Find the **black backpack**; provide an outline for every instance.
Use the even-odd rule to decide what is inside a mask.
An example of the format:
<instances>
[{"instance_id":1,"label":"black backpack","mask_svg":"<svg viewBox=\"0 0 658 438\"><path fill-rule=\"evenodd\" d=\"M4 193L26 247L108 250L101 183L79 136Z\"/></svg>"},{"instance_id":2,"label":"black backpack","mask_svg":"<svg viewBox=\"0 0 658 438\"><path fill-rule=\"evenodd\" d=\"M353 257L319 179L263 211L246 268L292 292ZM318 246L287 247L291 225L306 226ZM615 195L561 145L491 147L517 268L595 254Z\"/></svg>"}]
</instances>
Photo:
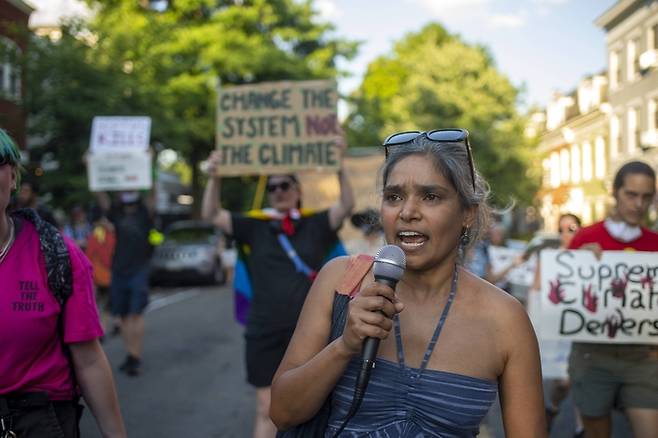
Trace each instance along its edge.
<instances>
[{"instance_id":1,"label":"black backpack","mask_svg":"<svg viewBox=\"0 0 658 438\"><path fill-rule=\"evenodd\" d=\"M10 214L14 217L28 221L34 225L39 236L41 250L44 255L48 286L62 308L72 293L72 269L68 250L61 234L55 226L44 220L38 215L34 209L28 208L14 211Z\"/></svg>"}]
</instances>

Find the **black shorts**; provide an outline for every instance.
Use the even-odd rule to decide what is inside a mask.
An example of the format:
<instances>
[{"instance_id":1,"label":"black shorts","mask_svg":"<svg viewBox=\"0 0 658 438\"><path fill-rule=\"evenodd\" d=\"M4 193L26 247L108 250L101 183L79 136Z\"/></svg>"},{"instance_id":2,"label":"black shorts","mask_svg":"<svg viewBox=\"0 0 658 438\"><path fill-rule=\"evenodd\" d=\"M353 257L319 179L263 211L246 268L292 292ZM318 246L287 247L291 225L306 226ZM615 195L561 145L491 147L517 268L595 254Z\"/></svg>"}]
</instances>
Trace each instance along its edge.
<instances>
[{"instance_id":1,"label":"black shorts","mask_svg":"<svg viewBox=\"0 0 658 438\"><path fill-rule=\"evenodd\" d=\"M49 401L46 393L28 393L23 395L11 396L0 396L0 416L5 417L5 421L13 432L19 437L42 438L79 438L79 422L83 407L76 401Z\"/></svg>"},{"instance_id":2,"label":"black shorts","mask_svg":"<svg viewBox=\"0 0 658 438\"><path fill-rule=\"evenodd\" d=\"M246 345L246 354L247 382L257 388L262 388L271 386L274 375L283 357L287 347L294 332L295 327L280 328L264 330L264 326L250 324L247 328L245 335Z\"/></svg>"}]
</instances>

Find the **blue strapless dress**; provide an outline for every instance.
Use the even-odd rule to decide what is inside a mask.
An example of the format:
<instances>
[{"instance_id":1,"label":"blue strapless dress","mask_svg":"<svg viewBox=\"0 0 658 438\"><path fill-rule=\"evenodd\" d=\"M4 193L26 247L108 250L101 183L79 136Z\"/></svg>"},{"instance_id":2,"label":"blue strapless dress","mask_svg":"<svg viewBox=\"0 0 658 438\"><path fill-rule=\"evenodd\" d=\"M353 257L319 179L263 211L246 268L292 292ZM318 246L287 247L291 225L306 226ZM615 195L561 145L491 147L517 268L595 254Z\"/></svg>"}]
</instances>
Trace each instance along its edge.
<instances>
[{"instance_id":1,"label":"blue strapless dress","mask_svg":"<svg viewBox=\"0 0 658 438\"><path fill-rule=\"evenodd\" d=\"M479 426L495 399L498 388L497 382L441 371L426 369L456 293L457 277L457 267L455 267L450 294L424 356L420 369L405 366L400 324L396 314L394 325L397 349L398 363L378 358L360 408L340 434L340 438L366 437L371 438L465 438L478 436ZM361 358L355 358L349 364L343 376L334 389L332 396L332 408L325 438L332 438L347 416L351 406L356 380L360 370Z\"/></svg>"},{"instance_id":2,"label":"blue strapless dress","mask_svg":"<svg viewBox=\"0 0 658 438\"><path fill-rule=\"evenodd\" d=\"M497 396L497 382L441 371L429 370L419 373L420 370L407 367L401 368L399 364L378 358L362 404L358 412L347 424L340 437L405 438L439 437L444 438L476 437L479 432L479 426ZM351 404L355 383L360 367L360 360L355 359L349 365L333 393L331 414L325 437L331 438L346 417Z\"/></svg>"}]
</instances>

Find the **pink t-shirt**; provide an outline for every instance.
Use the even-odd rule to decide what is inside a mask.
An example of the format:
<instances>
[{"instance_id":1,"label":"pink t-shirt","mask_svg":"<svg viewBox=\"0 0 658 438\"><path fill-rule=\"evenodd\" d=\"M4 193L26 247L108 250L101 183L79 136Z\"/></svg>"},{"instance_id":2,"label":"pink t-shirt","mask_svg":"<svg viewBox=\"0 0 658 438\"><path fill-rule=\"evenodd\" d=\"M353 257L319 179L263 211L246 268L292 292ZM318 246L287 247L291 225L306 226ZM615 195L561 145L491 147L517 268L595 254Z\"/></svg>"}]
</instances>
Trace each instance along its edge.
<instances>
[{"instance_id":1,"label":"pink t-shirt","mask_svg":"<svg viewBox=\"0 0 658 438\"><path fill-rule=\"evenodd\" d=\"M74 392L70 363L63 352L58 324L60 307L52 292L48 289L44 258L40 248L39 238L34 226L26 221L21 221L20 230L12 247L6 257L0 264L0 394L47 391L51 400L71 400ZM66 302L63 323L64 342L73 343L92 340L103 335L94 296L91 265L85 256L70 239L65 238L72 266L73 292Z\"/></svg>"}]
</instances>

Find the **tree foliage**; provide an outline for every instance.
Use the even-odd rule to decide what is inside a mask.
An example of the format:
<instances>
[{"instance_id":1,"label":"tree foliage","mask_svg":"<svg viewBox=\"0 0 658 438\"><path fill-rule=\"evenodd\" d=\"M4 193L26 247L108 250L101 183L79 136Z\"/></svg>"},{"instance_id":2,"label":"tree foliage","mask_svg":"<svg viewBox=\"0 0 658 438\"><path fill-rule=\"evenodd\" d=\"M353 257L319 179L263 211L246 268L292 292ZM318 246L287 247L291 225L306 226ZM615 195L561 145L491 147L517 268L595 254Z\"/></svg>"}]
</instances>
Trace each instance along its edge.
<instances>
[{"instance_id":1,"label":"tree foliage","mask_svg":"<svg viewBox=\"0 0 658 438\"><path fill-rule=\"evenodd\" d=\"M408 130L429 130L438 128L461 127L468 128L477 166L491 184L495 203L506 204L513 197L523 202L530 202L535 188L535 180L528 177L531 147L524 135L525 122L516 109L519 92L496 68L492 58L485 48L466 44L457 36L449 34L440 24L429 24L417 33L409 34L396 43L390 56L379 57L370 64L361 85L352 97L354 106L347 120L348 141L354 145L378 145L388 134Z\"/></svg>"},{"instance_id":2,"label":"tree foliage","mask_svg":"<svg viewBox=\"0 0 658 438\"><path fill-rule=\"evenodd\" d=\"M216 90L219 80L223 85L278 80L336 78L336 58L354 56L357 44L332 37L330 24L320 22L311 0L301 2L293 0L177 0L164 12L153 11L134 0L86 0L95 13L94 18L80 29L66 28L60 41L36 41L50 49L36 51L35 84L39 84L29 104L31 114L44 121L55 124L52 137L44 144L48 148L76 148L69 153L80 155L88 143L91 121L94 115L149 115L152 119L152 141L179 152L190 163L195 198L200 199L201 183L197 165L214 148ZM57 112L50 103L59 103L69 107L66 113ZM69 51L73 54L68 65L59 65ZM39 64L49 64L54 71L41 68ZM62 141L68 135L76 138ZM77 126L75 130L67 131L73 125ZM63 81L53 80L61 75ZM44 101L44 91L49 98Z\"/></svg>"}]
</instances>

